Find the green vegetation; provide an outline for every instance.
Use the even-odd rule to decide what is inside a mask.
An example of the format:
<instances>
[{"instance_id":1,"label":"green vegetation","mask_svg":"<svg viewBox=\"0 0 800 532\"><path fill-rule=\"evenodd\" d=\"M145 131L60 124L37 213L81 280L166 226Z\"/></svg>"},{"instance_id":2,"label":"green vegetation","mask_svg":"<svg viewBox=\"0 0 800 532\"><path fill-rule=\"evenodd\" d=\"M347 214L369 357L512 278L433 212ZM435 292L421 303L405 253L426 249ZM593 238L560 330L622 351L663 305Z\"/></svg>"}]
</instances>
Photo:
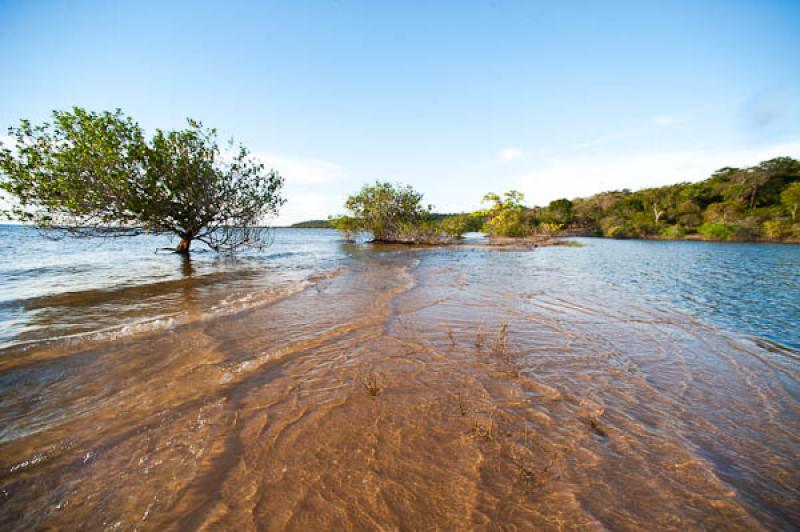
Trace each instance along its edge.
<instances>
[{"instance_id":1,"label":"green vegetation","mask_svg":"<svg viewBox=\"0 0 800 532\"><path fill-rule=\"evenodd\" d=\"M501 196L491 193L486 195L483 201L492 203L489 208L471 215L483 219L483 231L493 236L522 237L531 235L554 236L566 232L573 234L589 234L614 238L649 238L678 239L690 237L712 240L742 240L765 239L771 240L800 239L798 212L800 208L800 162L787 156L763 162L751 168L723 168L700 183L683 183L633 192L629 190L605 192L586 198L555 200L545 207L524 207L522 194L512 190Z\"/></svg>"},{"instance_id":2,"label":"green vegetation","mask_svg":"<svg viewBox=\"0 0 800 532\"><path fill-rule=\"evenodd\" d=\"M567 227L612 238L682 238L693 235L709 240L800 239L800 227L797 223L797 212L800 205L800 162L788 157L779 157L748 168L723 168L704 181L696 183L683 183L633 192L628 190L608 192L573 200L570 219L565 221ZM533 217L541 216L542 210L533 209Z\"/></svg>"},{"instance_id":3,"label":"green vegetation","mask_svg":"<svg viewBox=\"0 0 800 532\"><path fill-rule=\"evenodd\" d=\"M494 237L551 237L566 233L622 238L733 240L800 240L798 213L800 209L800 162L788 157L779 157L748 168L723 168L704 181L696 183L682 183L632 192L628 190L605 192L586 198L558 199L543 207L526 207L523 193L511 190L501 195L489 193L482 199L487 208L468 214L435 214L422 205L422 196L410 187L377 182L349 198L346 205L351 214L332 219L331 224L350 238L358 231L371 232L375 241L417 243L434 243L458 238L466 232L482 231Z\"/></svg>"},{"instance_id":4,"label":"green vegetation","mask_svg":"<svg viewBox=\"0 0 800 532\"><path fill-rule=\"evenodd\" d=\"M479 213L485 220L483 230L491 236L518 237L527 236L531 231L531 225L524 222L523 215L525 209L522 203L525 195L516 191L512 190L505 193L501 197L494 193L489 193L484 196L483 203L492 203L489 208Z\"/></svg>"},{"instance_id":5,"label":"green vegetation","mask_svg":"<svg viewBox=\"0 0 800 532\"><path fill-rule=\"evenodd\" d=\"M374 242L401 243L432 243L443 242L460 237L469 227L469 220L460 215L448 216L436 215L431 211L431 207L422 204L422 195L409 186L376 181L374 185L364 185L359 193L349 196L345 205L350 214L331 218L331 224L349 239L357 232L370 232Z\"/></svg>"},{"instance_id":6,"label":"green vegetation","mask_svg":"<svg viewBox=\"0 0 800 532\"><path fill-rule=\"evenodd\" d=\"M800 206L800 182L795 182L784 189L781 193L780 198L787 211L790 212L792 224L797 223L797 213Z\"/></svg>"},{"instance_id":7,"label":"green vegetation","mask_svg":"<svg viewBox=\"0 0 800 532\"><path fill-rule=\"evenodd\" d=\"M353 217L344 215L331 219L330 222L331 226L341 232L344 236L345 240L349 241L353 241L355 234L360 231L359 225Z\"/></svg>"},{"instance_id":8,"label":"green vegetation","mask_svg":"<svg viewBox=\"0 0 800 532\"><path fill-rule=\"evenodd\" d=\"M289 225L290 228L317 229L333 229L334 227L330 220L309 220Z\"/></svg>"},{"instance_id":9,"label":"green vegetation","mask_svg":"<svg viewBox=\"0 0 800 532\"><path fill-rule=\"evenodd\" d=\"M157 130L148 142L140 126L121 111L97 113L75 108L70 112L53 111L53 122L34 126L26 120L8 130L15 142L0 149L0 188L17 198L17 203L5 214L12 219L32 222L44 229L60 230L76 236L119 235L130 236L146 232L173 233L180 238L176 251L188 254L192 240L202 241L215 251L235 251L238 247L260 245L263 232L259 226L265 218L276 213L284 201L279 193L284 181L274 170L266 171L263 164L252 158L245 147L231 145L223 150L218 144L216 130L204 128L201 123L189 119L187 129L172 131Z\"/></svg>"}]
</instances>

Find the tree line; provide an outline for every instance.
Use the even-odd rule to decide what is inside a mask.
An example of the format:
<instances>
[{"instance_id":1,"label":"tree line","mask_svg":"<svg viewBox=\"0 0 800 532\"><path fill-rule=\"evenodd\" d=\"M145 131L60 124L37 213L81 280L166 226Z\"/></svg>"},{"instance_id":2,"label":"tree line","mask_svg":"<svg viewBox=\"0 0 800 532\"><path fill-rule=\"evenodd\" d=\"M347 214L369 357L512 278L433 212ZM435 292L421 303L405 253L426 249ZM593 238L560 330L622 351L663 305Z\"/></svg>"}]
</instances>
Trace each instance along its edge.
<instances>
[{"instance_id":1,"label":"tree line","mask_svg":"<svg viewBox=\"0 0 800 532\"><path fill-rule=\"evenodd\" d=\"M744 169L727 167L714 172L708 179L694 183L687 182L633 191L627 189L600 193L586 198L558 199L542 207L527 207L522 193L512 190L500 195L491 192L483 197L483 208L475 212L449 215L436 214L422 202L422 195L409 186L377 181L349 197L345 205L348 214L331 218L328 223L349 237L360 231L369 232L377 242L434 243L456 239L470 231L481 231L495 237L524 237L578 234L616 238L652 238L665 239L698 238L709 240L800 240L800 162L790 157L778 157Z\"/></svg>"},{"instance_id":2,"label":"tree line","mask_svg":"<svg viewBox=\"0 0 800 532\"><path fill-rule=\"evenodd\" d=\"M566 226L608 237L623 238L682 238L690 236L711 240L771 240L800 239L800 226L798 222L798 209L800 205L800 162L790 157L778 157L747 168L726 167L715 172L707 179L694 183L687 182L635 191L625 190L606 192L583 198L553 202L544 210L534 210L534 219L539 211L554 218Z\"/></svg>"},{"instance_id":3,"label":"tree line","mask_svg":"<svg viewBox=\"0 0 800 532\"><path fill-rule=\"evenodd\" d=\"M50 230L80 236L129 236L145 232L170 233L178 237L177 252L188 253L194 240L220 252L263 243L263 225L286 202L282 195L283 179L275 170L268 169L242 145L221 145L216 132L189 118L186 128L166 131L158 129L148 138L136 121L121 111L95 113L77 107L69 111L53 111L51 121L35 125L26 120L8 130L12 141L0 144L0 190L16 198L5 216ZM702 238L712 240L800 240L800 162L790 157L778 157L747 168L722 168L703 181L643 189L605 192L584 198L554 200L544 207L527 207L521 192L486 193L479 211L449 215L437 214L411 186L378 181L349 196L345 204L346 214L325 221L349 237L359 232L369 232L375 241L407 243L441 243L459 239L466 232L482 231L494 237L520 237L586 234L618 238ZM320 220L299 226L323 225Z\"/></svg>"}]
</instances>

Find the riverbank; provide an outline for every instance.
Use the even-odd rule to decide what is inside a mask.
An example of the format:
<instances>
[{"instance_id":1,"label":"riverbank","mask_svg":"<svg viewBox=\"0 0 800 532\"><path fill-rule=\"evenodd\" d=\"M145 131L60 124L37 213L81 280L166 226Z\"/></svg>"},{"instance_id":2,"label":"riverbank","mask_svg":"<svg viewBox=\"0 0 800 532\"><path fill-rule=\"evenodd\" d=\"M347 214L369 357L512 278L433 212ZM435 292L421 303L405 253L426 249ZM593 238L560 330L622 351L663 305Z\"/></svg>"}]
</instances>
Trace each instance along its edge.
<instances>
[{"instance_id":1,"label":"riverbank","mask_svg":"<svg viewBox=\"0 0 800 532\"><path fill-rule=\"evenodd\" d=\"M509 251L531 251L538 248L557 246L564 246L581 247L577 242L556 237L542 236L520 237L489 237L481 235L476 236L429 243L386 241L367 241L367 244L372 244L382 247L395 247L399 249L431 249L446 248L461 249L465 248L472 249L504 250Z\"/></svg>"},{"instance_id":2,"label":"riverbank","mask_svg":"<svg viewBox=\"0 0 800 532\"><path fill-rule=\"evenodd\" d=\"M643 240L666 241L719 242L744 243L766 243L789 244L800 244L800 239L796 238L782 238L778 239L762 238L736 238L720 239L708 238L696 233L687 234L681 237L664 236L660 235L632 236L625 236L613 237L595 233L588 230L574 229L572 230L564 230L559 235L563 237L594 238L618 240Z\"/></svg>"}]
</instances>

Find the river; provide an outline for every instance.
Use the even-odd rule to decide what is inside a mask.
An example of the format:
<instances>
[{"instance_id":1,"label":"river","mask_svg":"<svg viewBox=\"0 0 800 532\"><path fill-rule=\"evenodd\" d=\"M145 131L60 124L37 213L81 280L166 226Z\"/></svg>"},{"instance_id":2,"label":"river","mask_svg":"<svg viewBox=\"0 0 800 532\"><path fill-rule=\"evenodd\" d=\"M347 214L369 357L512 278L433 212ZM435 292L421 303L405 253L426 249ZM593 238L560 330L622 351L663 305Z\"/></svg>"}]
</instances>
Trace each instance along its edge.
<instances>
[{"instance_id":1,"label":"river","mask_svg":"<svg viewBox=\"0 0 800 532\"><path fill-rule=\"evenodd\" d=\"M415 248L344 243L330 230L275 230L269 249L232 259L200 251L189 260L156 250L170 244L163 236L107 241L46 240L28 227L0 226L0 526L4 529L73 528L104 529L433 529L788 529L800 527L800 246L578 239L584 247L547 247L524 252L461 247Z\"/></svg>"}]
</instances>

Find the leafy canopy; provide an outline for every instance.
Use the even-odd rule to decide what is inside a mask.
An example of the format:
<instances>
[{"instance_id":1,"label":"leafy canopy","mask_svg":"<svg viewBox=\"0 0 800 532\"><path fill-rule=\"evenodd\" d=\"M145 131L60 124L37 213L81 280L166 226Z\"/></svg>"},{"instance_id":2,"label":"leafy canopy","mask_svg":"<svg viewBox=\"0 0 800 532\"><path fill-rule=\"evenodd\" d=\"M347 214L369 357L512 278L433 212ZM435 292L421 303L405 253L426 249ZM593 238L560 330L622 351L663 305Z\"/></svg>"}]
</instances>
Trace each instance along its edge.
<instances>
[{"instance_id":1,"label":"leafy canopy","mask_svg":"<svg viewBox=\"0 0 800 532\"><path fill-rule=\"evenodd\" d=\"M501 197L494 193L489 193L484 196L482 203L490 203L490 207L480 213L485 217L484 231L492 236L515 237L525 236L530 232L530 228L524 222L523 217L524 207L522 203L524 195L518 191L510 190Z\"/></svg>"},{"instance_id":2,"label":"leafy canopy","mask_svg":"<svg viewBox=\"0 0 800 532\"><path fill-rule=\"evenodd\" d=\"M410 186L377 181L372 185L364 185L359 193L349 196L345 204L346 209L351 213L350 219L341 221L352 231L357 230L371 232L375 241L398 241L405 240L404 236L413 226L421 224L429 218L431 211L431 207L422 205L422 194L416 191ZM342 225L334 221L335 226Z\"/></svg>"},{"instance_id":3,"label":"leafy canopy","mask_svg":"<svg viewBox=\"0 0 800 532\"><path fill-rule=\"evenodd\" d=\"M792 222L796 221L798 209L800 208L800 180L790 185L782 191L780 197L782 202L790 213L792 218Z\"/></svg>"},{"instance_id":4,"label":"leafy canopy","mask_svg":"<svg viewBox=\"0 0 800 532\"><path fill-rule=\"evenodd\" d=\"M134 235L146 231L175 233L181 240L177 250L187 252L192 240L200 240L216 251L232 251L242 246L260 245L263 232L257 228L268 216L276 214L284 201L280 193L284 181L277 172L265 168L244 146L221 148L217 140L217 130L204 128L200 122L189 120L187 128L175 131L157 130L148 142L140 126L120 111L96 113L75 107L71 112L53 111L53 121L34 126L27 119L8 129L15 142L0 149L0 187L18 200L7 215L14 219L32 222L45 229L59 229L78 236L113 235Z\"/></svg>"}]
</instances>

